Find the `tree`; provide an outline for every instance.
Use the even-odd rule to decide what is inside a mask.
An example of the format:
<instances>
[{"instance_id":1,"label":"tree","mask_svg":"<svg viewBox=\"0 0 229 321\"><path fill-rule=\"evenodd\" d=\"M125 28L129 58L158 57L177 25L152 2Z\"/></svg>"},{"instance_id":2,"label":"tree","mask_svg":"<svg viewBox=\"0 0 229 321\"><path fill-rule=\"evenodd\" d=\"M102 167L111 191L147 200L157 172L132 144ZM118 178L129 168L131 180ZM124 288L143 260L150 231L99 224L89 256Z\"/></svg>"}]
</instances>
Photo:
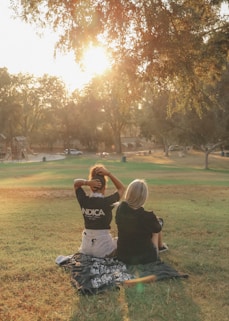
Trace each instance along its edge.
<instances>
[{"instance_id":1,"label":"tree","mask_svg":"<svg viewBox=\"0 0 229 321\"><path fill-rule=\"evenodd\" d=\"M34 142L38 143L42 140L48 127L52 126L52 134L59 134L54 129L56 124L55 121L58 108L66 103L67 98L66 89L63 83L58 78L45 75L42 77L37 78L28 74L22 74L12 75L8 74L7 69L4 68L0 70L0 128L7 138L7 143L10 144L14 136L24 136L30 139L31 144ZM54 136L49 133L45 139L46 142L53 143Z\"/></svg>"},{"instance_id":2,"label":"tree","mask_svg":"<svg viewBox=\"0 0 229 321\"><path fill-rule=\"evenodd\" d=\"M1 68L0 71L0 124L1 132L6 136L7 144L10 145L13 137L19 134L20 132L19 120L21 113L21 106L19 105L17 100L13 93L13 89L16 81L14 77L7 72L9 71L5 68Z\"/></svg>"},{"instance_id":3,"label":"tree","mask_svg":"<svg viewBox=\"0 0 229 321\"><path fill-rule=\"evenodd\" d=\"M229 94L228 96L229 76L228 67L223 73L222 77L217 83L215 87L211 86L206 86L206 96L201 109L201 114L191 107L185 110L173 113L169 116L167 111L171 97L170 93L166 91L159 91L151 86L144 92L142 104L142 109L139 113L141 135L149 139L153 137L161 137L165 147L165 151L167 151L167 145L173 141L184 146L193 145L204 151L205 159L205 169L208 169L209 155L218 147L223 147L229 139ZM211 94L214 98L211 100L207 99Z\"/></svg>"},{"instance_id":4,"label":"tree","mask_svg":"<svg viewBox=\"0 0 229 321\"><path fill-rule=\"evenodd\" d=\"M190 110L182 117L181 122L183 130L180 134L180 141L189 140L189 142L198 146L204 151L205 157L205 169L208 169L209 156L218 146L223 150L223 145L228 145L229 141L229 95L228 91L229 85L229 67L228 64L223 72L221 79L217 82L215 87L207 87L206 89L208 93L214 97L213 103L207 103L207 108L202 109L201 115L197 114L194 110Z\"/></svg>"},{"instance_id":5,"label":"tree","mask_svg":"<svg viewBox=\"0 0 229 321\"><path fill-rule=\"evenodd\" d=\"M56 110L65 103L66 97L66 92L64 84L60 82L60 81L57 77L53 77L46 75L37 78L31 75L19 74L15 76L15 83L12 92L18 104L20 105L21 109L20 117L18 117L18 122L20 126L20 130L22 135L28 137L35 137L44 124L46 115L45 110L48 109L52 110L54 116Z\"/></svg>"},{"instance_id":6,"label":"tree","mask_svg":"<svg viewBox=\"0 0 229 321\"><path fill-rule=\"evenodd\" d=\"M83 145L87 147L88 150L93 151L97 151L100 138L99 133L102 120L101 104L98 98L97 93L92 83L91 85L86 86L83 92L79 95L77 103L78 117L78 122L74 125L77 129L78 134L78 138Z\"/></svg>"},{"instance_id":7,"label":"tree","mask_svg":"<svg viewBox=\"0 0 229 321\"><path fill-rule=\"evenodd\" d=\"M229 146L229 94L228 90L229 86L229 64L228 64L220 80L217 84L215 90L215 96L216 96L221 107L217 110L218 122L222 140L225 140L228 144Z\"/></svg>"},{"instance_id":8,"label":"tree","mask_svg":"<svg viewBox=\"0 0 229 321\"><path fill-rule=\"evenodd\" d=\"M205 107L206 95L205 85L220 77L227 58L227 54L229 46L229 21L219 16L220 4L224 1L200 0L187 1L181 0L140 0L136 1L130 0L91 0L79 1L45 0L23 1L19 4L17 0L12 0L12 6L17 13L27 21L34 22L41 27L50 26L60 34L59 41L57 47L66 51L74 50L77 62L81 59L84 49L90 44L105 44L112 53L116 64L123 63L123 69L134 77L138 76L145 80L163 85L171 92L173 104L170 109L182 110L191 106L199 112Z\"/></svg>"},{"instance_id":9,"label":"tree","mask_svg":"<svg viewBox=\"0 0 229 321\"><path fill-rule=\"evenodd\" d=\"M182 117L181 112L172 113L171 115L168 115L169 102L170 96L170 92L166 90L159 91L151 86L148 86L147 91L146 89L142 98L141 107L138 113L138 122L140 127L141 135L142 136L149 140L153 140L162 143L164 147L165 156L169 156L168 149L169 145L176 141L177 136L181 129L180 126L180 117Z\"/></svg>"},{"instance_id":10,"label":"tree","mask_svg":"<svg viewBox=\"0 0 229 321\"><path fill-rule=\"evenodd\" d=\"M31 133L31 140L35 141L40 140L42 144L47 146L51 149L53 145L61 136L62 129L61 124L62 119L60 115L61 109L67 105L69 100L68 94L66 88L64 84L59 78L52 76L46 74L36 79L36 86L34 87L33 98L33 107L35 111L36 116L34 129Z\"/></svg>"},{"instance_id":11,"label":"tree","mask_svg":"<svg viewBox=\"0 0 229 321\"><path fill-rule=\"evenodd\" d=\"M0 86L1 98L4 93L5 89L9 84L10 86L11 81L11 77L9 73L8 72L7 68L0 68Z\"/></svg>"},{"instance_id":12,"label":"tree","mask_svg":"<svg viewBox=\"0 0 229 321\"><path fill-rule=\"evenodd\" d=\"M103 127L109 125L113 135L113 139L115 147L116 153L122 153L121 136L122 133L125 128L133 123L133 111L137 102L139 98L139 86L137 82L126 74L121 65L119 65L111 71L100 77L98 77L93 81L92 85L97 94L99 101L103 122Z\"/></svg>"}]
</instances>

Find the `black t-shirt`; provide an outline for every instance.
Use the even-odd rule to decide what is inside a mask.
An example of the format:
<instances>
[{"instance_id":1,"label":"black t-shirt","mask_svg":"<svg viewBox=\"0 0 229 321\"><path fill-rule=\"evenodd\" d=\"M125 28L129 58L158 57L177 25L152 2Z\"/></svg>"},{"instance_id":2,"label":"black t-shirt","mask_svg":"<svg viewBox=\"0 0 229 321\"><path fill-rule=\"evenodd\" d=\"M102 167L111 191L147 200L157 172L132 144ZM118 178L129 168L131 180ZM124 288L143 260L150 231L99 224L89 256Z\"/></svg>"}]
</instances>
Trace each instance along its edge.
<instances>
[{"instance_id":1,"label":"black t-shirt","mask_svg":"<svg viewBox=\"0 0 229 321\"><path fill-rule=\"evenodd\" d=\"M130 208L128 204L124 201L119 205L117 209L115 218L118 229L117 258L127 264L143 264L156 261L157 259L157 252L152 242L152 234L157 233L161 231L161 226L155 214L151 211L152 212L147 211L142 207L136 210Z\"/></svg>"},{"instance_id":2,"label":"black t-shirt","mask_svg":"<svg viewBox=\"0 0 229 321\"><path fill-rule=\"evenodd\" d=\"M110 224L112 220L112 210L114 206L114 203L119 201L120 197L118 191L108 196L99 197L91 196L87 195L81 187L76 190L76 197L80 205L82 213L84 218L85 228L88 229L92 229L96 230L101 229L110 229Z\"/></svg>"}]
</instances>

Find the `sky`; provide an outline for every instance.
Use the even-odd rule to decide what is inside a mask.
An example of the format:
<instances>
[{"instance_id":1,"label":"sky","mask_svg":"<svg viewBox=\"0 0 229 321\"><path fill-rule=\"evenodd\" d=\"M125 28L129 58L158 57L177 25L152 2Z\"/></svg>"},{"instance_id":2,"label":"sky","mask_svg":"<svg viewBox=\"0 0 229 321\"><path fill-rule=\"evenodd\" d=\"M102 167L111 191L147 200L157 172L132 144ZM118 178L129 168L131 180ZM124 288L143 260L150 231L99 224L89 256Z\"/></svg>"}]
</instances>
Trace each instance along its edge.
<instances>
[{"instance_id":1,"label":"sky","mask_svg":"<svg viewBox=\"0 0 229 321\"><path fill-rule=\"evenodd\" d=\"M37 76L41 76L46 73L52 75L57 76L65 82L70 92L76 88L81 89L92 77L93 72L86 72L82 72L75 62L73 52L65 55L58 54L55 60L54 57L54 47L58 37L51 31L45 33L44 37L39 37L36 33L35 27L27 24L19 19L12 19L13 12L8 8L9 0L0 0L0 42L1 46L0 53L0 68L5 67L7 68L10 74L24 73L29 73ZM105 57L98 51L99 60L95 62L95 52L92 52L91 59L89 55L87 63L90 67L90 70L92 71L93 66L101 66L103 71L108 66L102 66L105 62ZM223 12L228 14L228 6L223 8Z\"/></svg>"},{"instance_id":2,"label":"sky","mask_svg":"<svg viewBox=\"0 0 229 321\"><path fill-rule=\"evenodd\" d=\"M30 26L19 19L12 19L13 12L8 8L9 0L0 0L0 42L1 46L0 53L0 68L7 67L9 74L25 73L29 73L37 76L41 76L46 73L56 76L62 79L70 90L77 88L81 88L90 80L91 76L82 72L75 62L73 52L66 55L62 55L58 54L56 59L54 59L54 48L57 37L51 32L46 32L44 37L39 37L36 33L35 27Z\"/></svg>"}]
</instances>

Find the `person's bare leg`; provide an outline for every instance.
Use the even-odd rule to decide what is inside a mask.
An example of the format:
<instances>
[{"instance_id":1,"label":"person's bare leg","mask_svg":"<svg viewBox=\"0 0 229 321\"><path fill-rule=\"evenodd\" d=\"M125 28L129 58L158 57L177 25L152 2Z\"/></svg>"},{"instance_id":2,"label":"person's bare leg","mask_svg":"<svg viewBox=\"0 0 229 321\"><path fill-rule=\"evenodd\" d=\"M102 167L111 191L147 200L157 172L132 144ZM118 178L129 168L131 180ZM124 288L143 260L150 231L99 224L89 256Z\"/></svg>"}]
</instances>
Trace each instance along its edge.
<instances>
[{"instance_id":1,"label":"person's bare leg","mask_svg":"<svg viewBox=\"0 0 229 321\"><path fill-rule=\"evenodd\" d=\"M160 253L163 252L167 251L168 249L168 248L167 244L163 242L162 237L162 232L160 232L157 234L157 238L158 250Z\"/></svg>"},{"instance_id":2,"label":"person's bare leg","mask_svg":"<svg viewBox=\"0 0 229 321\"><path fill-rule=\"evenodd\" d=\"M159 243L158 244L159 238L159 234L161 233L153 233L152 238L152 242L158 251L158 247Z\"/></svg>"},{"instance_id":3,"label":"person's bare leg","mask_svg":"<svg viewBox=\"0 0 229 321\"><path fill-rule=\"evenodd\" d=\"M163 247L162 236L162 232L159 232L158 235L158 248L159 248Z\"/></svg>"},{"instance_id":4,"label":"person's bare leg","mask_svg":"<svg viewBox=\"0 0 229 321\"><path fill-rule=\"evenodd\" d=\"M152 242L158 250L159 252L159 249L164 247L165 244L163 243L162 238L162 232L158 232L160 233L153 233L152 238Z\"/></svg>"}]
</instances>

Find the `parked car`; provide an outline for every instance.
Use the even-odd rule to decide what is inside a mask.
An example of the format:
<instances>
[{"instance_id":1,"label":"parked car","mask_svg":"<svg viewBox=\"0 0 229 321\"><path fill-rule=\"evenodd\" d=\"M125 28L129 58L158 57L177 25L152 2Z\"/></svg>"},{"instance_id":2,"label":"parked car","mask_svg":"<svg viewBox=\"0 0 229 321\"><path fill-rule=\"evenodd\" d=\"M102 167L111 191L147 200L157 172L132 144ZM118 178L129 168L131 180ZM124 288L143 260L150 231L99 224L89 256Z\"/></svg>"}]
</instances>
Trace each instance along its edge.
<instances>
[{"instance_id":1,"label":"parked car","mask_svg":"<svg viewBox=\"0 0 229 321\"><path fill-rule=\"evenodd\" d=\"M75 149L65 149L64 153L67 155L81 155L84 153L82 151Z\"/></svg>"},{"instance_id":2,"label":"parked car","mask_svg":"<svg viewBox=\"0 0 229 321\"><path fill-rule=\"evenodd\" d=\"M184 149L183 146L175 145L170 145L168 149L170 151L182 151Z\"/></svg>"},{"instance_id":3,"label":"parked car","mask_svg":"<svg viewBox=\"0 0 229 321\"><path fill-rule=\"evenodd\" d=\"M108 152L100 152L95 154L98 156L104 158L110 155L109 154Z\"/></svg>"}]
</instances>

